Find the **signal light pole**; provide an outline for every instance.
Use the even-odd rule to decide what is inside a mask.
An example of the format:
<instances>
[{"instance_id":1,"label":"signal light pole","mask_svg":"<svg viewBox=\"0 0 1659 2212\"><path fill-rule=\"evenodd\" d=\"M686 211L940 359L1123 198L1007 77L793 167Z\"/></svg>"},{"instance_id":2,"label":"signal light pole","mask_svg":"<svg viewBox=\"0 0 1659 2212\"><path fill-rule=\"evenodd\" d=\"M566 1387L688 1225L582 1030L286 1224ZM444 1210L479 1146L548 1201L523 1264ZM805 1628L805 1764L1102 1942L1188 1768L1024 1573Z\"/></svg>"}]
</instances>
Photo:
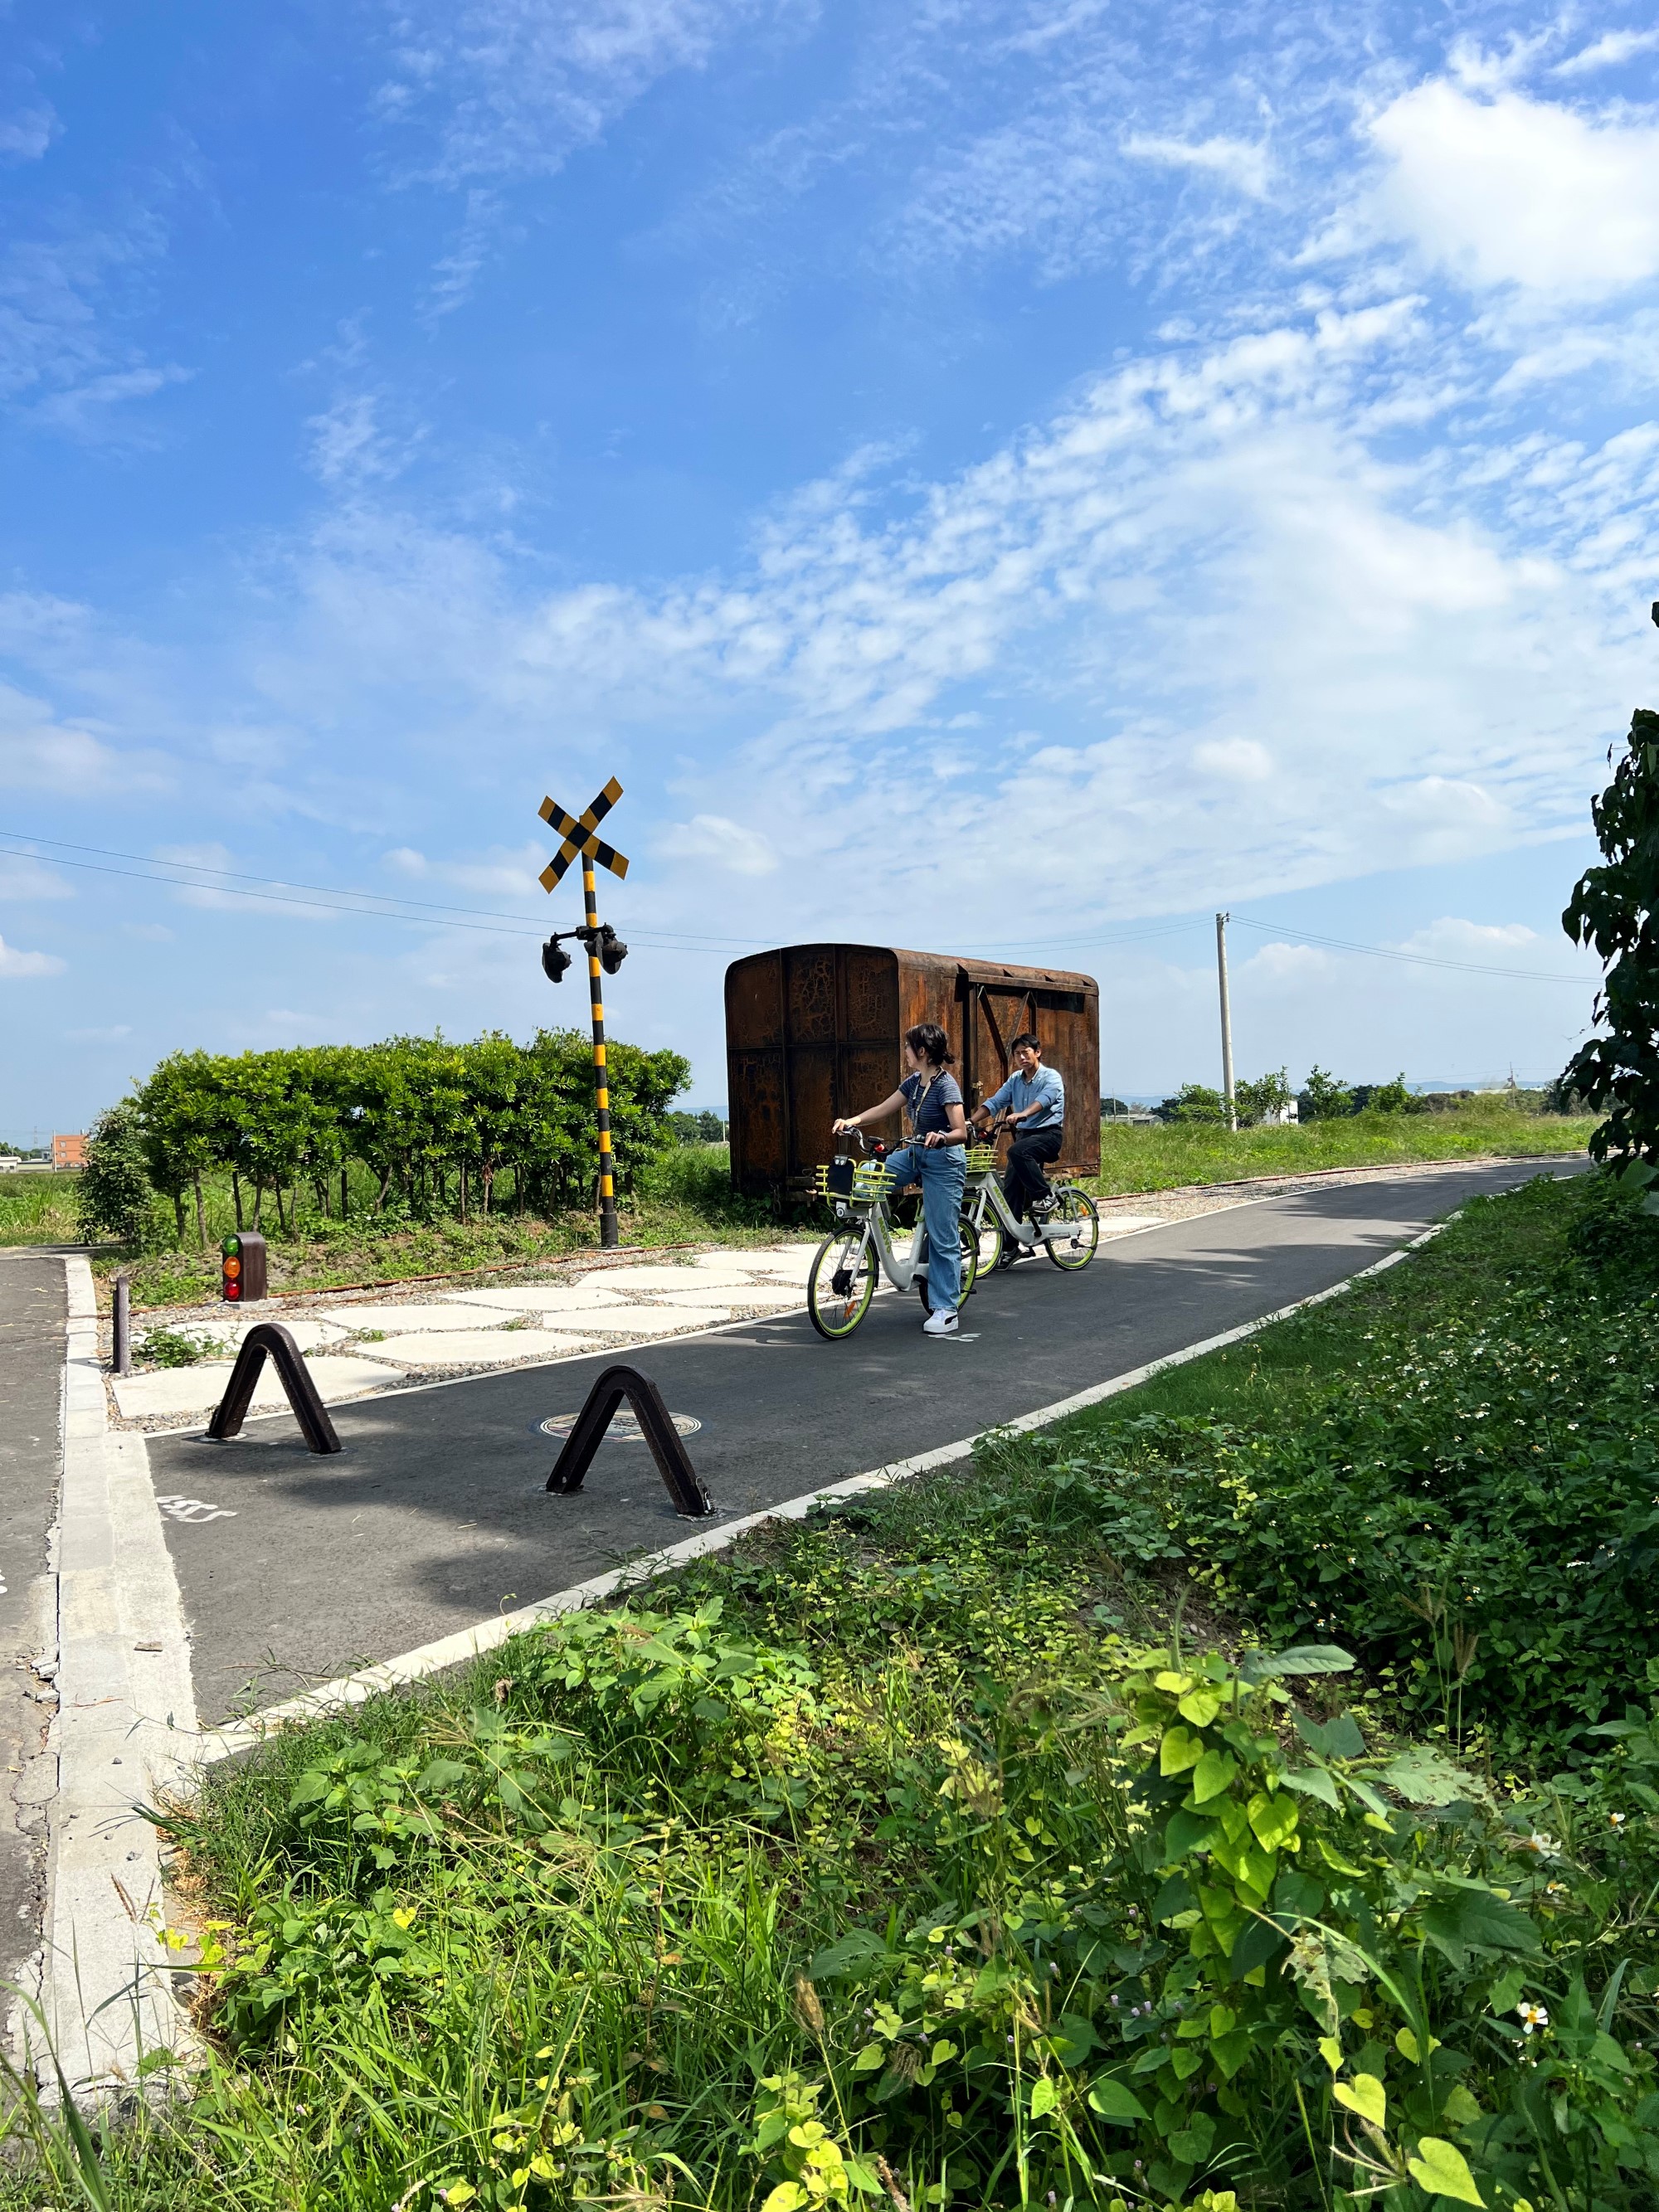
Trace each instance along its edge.
<instances>
[{"instance_id":1,"label":"signal light pole","mask_svg":"<svg viewBox=\"0 0 1659 2212\"><path fill-rule=\"evenodd\" d=\"M580 928L552 934L543 948L542 965L550 981L560 982L571 963L571 956L562 950L562 940L580 939L587 949L592 1030L599 1160L599 1198L602 1249L615 1248L620 1242L616 1206L601 972L615 975L629 951L612 927L598 921L594 864L596 860L621 879L627 874L628 859L593 835L599 822L622 794L622 787L613 777L578 820L545 796L538 812L563 836L564 843L538 879L550 895L579 854L581 859L586 921Z\"/></svg>"}]
</instances>

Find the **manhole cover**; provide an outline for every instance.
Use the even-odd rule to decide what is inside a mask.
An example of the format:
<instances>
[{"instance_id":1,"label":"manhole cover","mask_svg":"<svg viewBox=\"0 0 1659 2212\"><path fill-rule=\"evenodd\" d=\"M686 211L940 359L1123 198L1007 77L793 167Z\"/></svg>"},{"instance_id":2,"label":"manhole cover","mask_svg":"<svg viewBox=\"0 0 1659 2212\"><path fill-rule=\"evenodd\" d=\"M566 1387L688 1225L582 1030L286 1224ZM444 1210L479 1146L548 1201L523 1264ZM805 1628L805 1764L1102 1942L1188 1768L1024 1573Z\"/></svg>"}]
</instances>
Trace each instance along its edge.
<instances>
[{"instance_id":1,"label":"manhole cover","mask_svg":"<svg viewBox=\"0 0 1659 2212\"><path fill-rule=\"evenodd\" d=\"M614 1414L605 1432L608 1440L641 1441L642 1432L637 1415L631 1410L624 1408ZM560 1439L568 1438L580 1415L575 1413L550 1416L538 1424L539 1431ZM677 1431L683 1437L698 1433L702 1425L699 1419L686 1413L673 1413L670 1417Z\"/></svg>"}]
</instances>

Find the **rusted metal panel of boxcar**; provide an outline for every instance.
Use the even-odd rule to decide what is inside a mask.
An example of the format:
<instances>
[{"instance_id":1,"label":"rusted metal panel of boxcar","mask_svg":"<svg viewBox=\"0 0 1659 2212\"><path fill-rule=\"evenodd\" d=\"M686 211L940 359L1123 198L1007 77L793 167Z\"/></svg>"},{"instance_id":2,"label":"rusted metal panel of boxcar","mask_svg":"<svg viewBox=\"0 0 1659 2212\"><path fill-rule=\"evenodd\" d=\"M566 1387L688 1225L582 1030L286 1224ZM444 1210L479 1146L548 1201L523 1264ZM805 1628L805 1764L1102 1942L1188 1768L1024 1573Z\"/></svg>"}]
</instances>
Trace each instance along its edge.
<instances>
[{"instance_id":1,"label":"rusted metal panel of boxcar","mask_svg":"<svg viewBox=\"0 0 1659 2212\"><path fill-rule=\"evenodd\" d=\"M1060 1169L1091 1175L1099 1167L1097 986L1089 975L887 948L830 944L780 948L732 963L726 988L732 1178L738 1188L754 1193L786 1188L831 1154L830 1123L839 1115L864 1110L893 1091L902 1070L901 1036L915 1022L936 1021L951 1039L958 1078L970 1108L995 1090L1008 1072L1007 1042L1022 1029L1034 1029L1066 1085L1067 1110ZM892 1139L900 1133L896 1115L874 1132Z\"/></svg>"}]
</instances>

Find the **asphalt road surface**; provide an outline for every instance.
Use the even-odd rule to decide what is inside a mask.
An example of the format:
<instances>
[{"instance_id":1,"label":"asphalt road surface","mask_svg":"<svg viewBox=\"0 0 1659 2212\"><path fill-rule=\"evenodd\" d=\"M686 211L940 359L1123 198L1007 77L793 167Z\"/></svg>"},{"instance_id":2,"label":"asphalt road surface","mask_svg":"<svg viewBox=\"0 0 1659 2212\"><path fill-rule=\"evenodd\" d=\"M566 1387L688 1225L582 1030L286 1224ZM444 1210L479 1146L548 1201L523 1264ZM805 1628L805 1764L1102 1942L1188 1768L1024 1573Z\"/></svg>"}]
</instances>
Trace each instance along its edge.
<instances>
[{"instance_id":1,"label":"asphalt road surface","mask_svg":"<svg viewBox=\"0 0 1659 2212\"><path fill-rule=\"evenodd\" d=\"M52 1709L50 1687L33 1673L33 1662L55 1632L46 1570L47 1541L61 1467L60 1406L64 1355L65 1274L61 1258L27 1250L0 1251L0 1983L14 1980L39 1944L44 1879L45 1804L56 1766L44 1753Z\"/></svg>"},{"instance_id":2,"label":"asphalt road surface","mask_svg":"<svg viewBox=\"0 0 1659 2212\"><path fill-rule=\"evenodd\" d=\"M1471 1166L1276 1197L1124 1238L1075 1275L1038 1259L989 1279L969 1303L957 1340L924 1340L915 1297L879 1297L854 1337L832 1345L818 1339L804 1313L702 1336L416 1389L337 1411L343 1455L311 1457L288 1414L249 1421L242 1438L224 1447L177 1435L150 1439L149 1461L191 1626L198 1712L208 1725L542 1598L702 1526L677 1518L644 1443L606 1440L579 1495L549 1495L543 1486L559 1446L539 1423L578 1410L595 1376L615 1358L637 1360L673 1411L702 1422L687 1449L722 1512L745 1514L1025 1413L1325 1288L1376 1260L1476 1193L1508 1188L1540 1170L1533 1165Z\"/></svg>"}]
</instances>

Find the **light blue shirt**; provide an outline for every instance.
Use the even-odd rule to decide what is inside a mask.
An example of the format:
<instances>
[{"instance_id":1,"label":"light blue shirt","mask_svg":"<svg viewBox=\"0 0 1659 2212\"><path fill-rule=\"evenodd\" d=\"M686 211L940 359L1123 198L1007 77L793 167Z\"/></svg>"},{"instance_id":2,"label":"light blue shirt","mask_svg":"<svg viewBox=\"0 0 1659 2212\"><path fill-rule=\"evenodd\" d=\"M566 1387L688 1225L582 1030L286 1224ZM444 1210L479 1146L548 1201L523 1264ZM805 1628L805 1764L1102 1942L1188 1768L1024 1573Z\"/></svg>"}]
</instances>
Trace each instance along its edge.
<instances>
[{"instance_id":1,"label":"light blue shirt","mask_svg":"<svg viewBox=\"0 0 1659 2212\"><path fill-rule=\"evenodd\" d=\"M1064 1127L1065 1096L1063 1081L1057 1070L1040 1063L1032 1077L1016 1073L983 1103L986 1109L994 1113L1005 1106L1018 1113L1040 1101L1045 1109L1018 1125L1021 1133Z\"/></svg>"}]
</instances>

